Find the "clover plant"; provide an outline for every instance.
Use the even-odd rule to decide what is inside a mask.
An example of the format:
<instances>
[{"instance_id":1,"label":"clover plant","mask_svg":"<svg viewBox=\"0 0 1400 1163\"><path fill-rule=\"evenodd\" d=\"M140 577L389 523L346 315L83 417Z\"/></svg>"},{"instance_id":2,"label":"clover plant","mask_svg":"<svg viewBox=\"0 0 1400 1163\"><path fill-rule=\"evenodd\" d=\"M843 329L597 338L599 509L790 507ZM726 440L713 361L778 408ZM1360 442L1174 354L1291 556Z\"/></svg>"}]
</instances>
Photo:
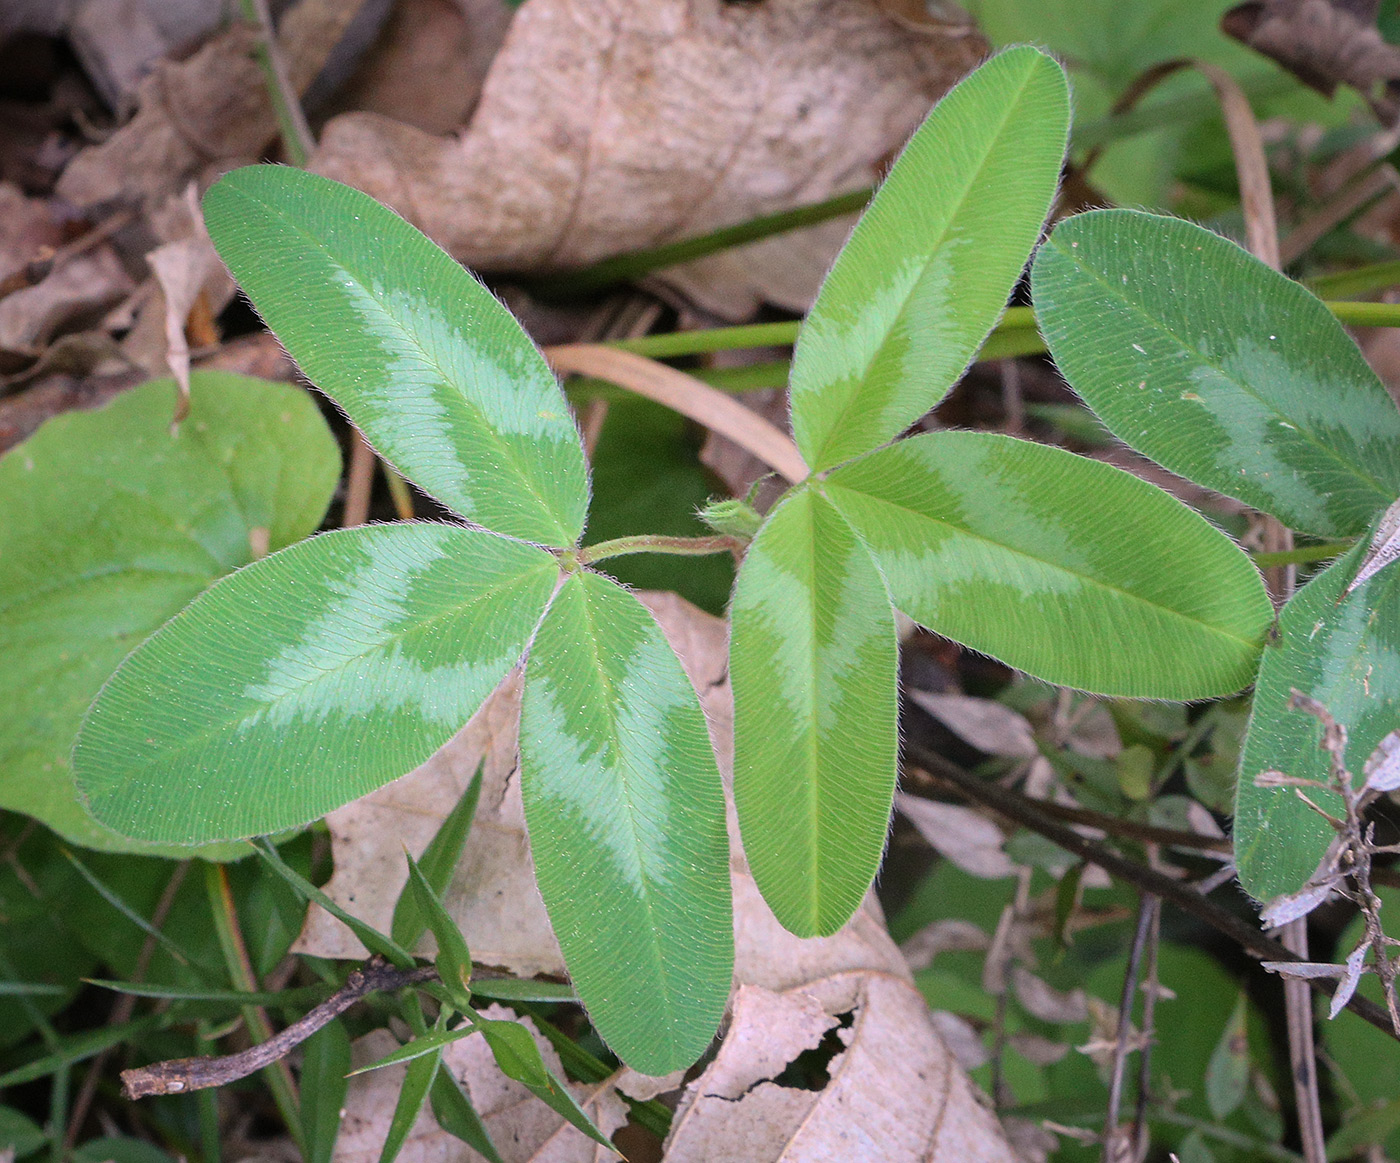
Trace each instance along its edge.
<instances>
[{"instance_id":1,"label":"clover plant","mask_svg":"<svg viewBox=\"0 0 1400 1163\"><path fill-rule=\"evenodd\" d=\"M1040 250L1033 268L1033 295L1044 335L1061 371L1114 435L1165 467L1207 488L1238 499L1296 531L1326 541L1360 538L1356 547L1310 581L1284 605L1262 661L1237 785L1234 833L1237 865L1244 888L1261 899L1297 890L1315 869L1334 833L1327 822L1287 787L1260 788L1254 780L1267 769L1330 784L1317 721L1286 707L1293 688L1322 702L1349 731L1348 759L1357 772L1386 733L1400 726L1400 573L1387 569L1359 578L1367 550L1400 492L1400 411L1341 325L1311 293L1222 237L1182 220L1123 210L1091 212L1063 222ZM1340 799L1324 788L1308 792L1319 805L1339 810Z\"/></svg>"},{"instance_id":2,"label":"clover plant","mask_svg":"<svg viewBox=\"0 0 1400 1163\"><path fill-rule=\"evenodd\" d=\"M314 384L335 401L385 459L462 520L365 527L323 534L257 561L212 586L128 658L91 708L75 748L75 772L95 817L128 836L165 843L209 843L296 827L407 772L448 739L513 667L524 664L520 782L539 884L578 994L603 1038L630 1066L655 1075L692 1063L712 1038L729 993L733 954L725 800L699 703L669 645L642 603L598 568L617 553L666 547L642 537L586 544L589 474L573 418L543 357L503 307L459 265L395 215L357 191L294 169L252 166L222 178L204 202L211 237L250 299ZM835 933L868 891L883 849L897 767L897 608L934 630L1049 681L1116 696L1193 700L1236 692L1252 681L1273 611L1250 558L1199 514L1138 477L1065 451L989 433L940 431L899 438L955 385L1000 315L1042 231L1063 162L1070 107L1061 67L1033 48L1004 51L948 93L917 132L843 250L802 328L791 368L791 428L810 473L758 519L731 599L735 804L751 871L779 920L800 936Z\"/></svg>"}]
</instances>

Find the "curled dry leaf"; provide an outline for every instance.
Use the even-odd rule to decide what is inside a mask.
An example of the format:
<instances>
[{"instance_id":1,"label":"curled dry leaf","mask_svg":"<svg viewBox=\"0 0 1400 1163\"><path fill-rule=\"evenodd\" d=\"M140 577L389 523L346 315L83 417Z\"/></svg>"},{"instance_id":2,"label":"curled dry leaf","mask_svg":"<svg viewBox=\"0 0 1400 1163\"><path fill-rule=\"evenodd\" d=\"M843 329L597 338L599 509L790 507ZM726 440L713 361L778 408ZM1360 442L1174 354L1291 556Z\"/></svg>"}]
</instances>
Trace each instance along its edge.
<instances>
[{"instance_id":1,"label":"curled dry leaf","mask_svg":"<svg viewBox=\"0 0 1400 1163\"><path fill-rule=\"evenodd\" d=\"M1065 991L1057 990L1019 964L1012 968L1012 982L1019 1000L1026 1011L1039 1019L1056 1024L1085 1022L1089 1017L1088 1000L1082 988Z\"/></svg>"},{"instance_id":2,"label":"curled dry leaf","mask_svg":"<svg viewBox=\"0 0 1400 1163\"><path fill-rule=\"evenodd\" d=\"M992 1056L982 1037L971 1023L961 1016L945 1010L932 1010L929 1017L940 1037L964 1070L972 1071L987 1063Z\"/></svg>"},{"instance_id":3,"label":"curled dry leaf","mask_svg":"<svg viewBox=\"0 0 1400 1163\"><path fill-rule=\"evenodd\" d=\"M895 796L895 808L907 817L926 841L943 856L965 872L986 879L997 879L1014 876L1016 867L1004 851L1005 837L994 823L969 808L900 793Z\"/></svg>"},{"instance_id":4,"label":"curled dry leaf","mask_svg":"<svg viewBox=\"0 0 1400 1163\"><path fill-rule=\"evenodd\" d=\"M955 694L940 694L914 690L908 696L919 706L941 722L962 739L986 754L1015 758L1032 758L1040 755L1030 723L1019 713L996 701Z\"/></svg>"},{"instance_id":5,"label":"curled dry leaf","mask_svg":"<svg viewBox=\"0 0 1400 1163\"><path fill-rule=\"evenodd\" d=\"M1363 771L1366 778L1363 790L1376 793L1400 790L1400 729L1387 734L1364 764Z\"/></svg>"},{"instance_id":6,"label":"curled dry leaf","mask_svg":"<svg viewBox=\"0 0 1400 1163\"><path fill-rule=\"evenodd\" d=\"M1031 1063L1040 1066L1047 1066L1059 1061L1068 1053L1071 1048L1068 1043L1056 1041L1035 1034L1023 1033L1012 1034L1008 1041L1011 1048Z\"/></svg>"},{"instance_id":7,"label":"curled dry leaf","mask_svg":"<svg viewBox=\"0 0 1400 1163\"><path fill-rule=\"evenodd\" d=\"M488 75L473 119L463 136L441 138L374 114L350 113L328 122L312 164L317 171L358 187L398 210L459 259L478 269L545 270L577 267L621 251L658 244L869 185L940 95L984 56L988 46L964 18L913 29L874 0L772 0L756 5L707 0L534 0L520 10ZM821 262L809 263L795 295L791 270L767 287L774 243L759 244L748 254L674 276L709 309L729 318L746 315L758 298L782 298L789 307L805 308L843 235L839 228L824 231Z\"/></svg>"},{"instance_id":8,"label":"curled dry leaf","mask_svg":"<svg viewBox=\"0 0 1400 1163\"><path fill-rule=\"evenodd\" d=\"M991 946L991 937L980 926L961 918L945 918L933 922L917 932L901 945L901 950L910 969L916 972L931 965L940 953L959 951L984 951Z\"/></svg>"},{"instance_id":9,"label":"curled dry leaf","mask_svg":"<svg viewBox=\"0 0 1400 1163\"><path fill-rule=\"evenodd\" d=\"M1260 913L1261 925L1266 928L1277 928L1304 917L1324 901L1332 890L1335 878L1330 878L1321 882L1311 882L1296 893L1282 895L1273 899Z\"/></svg>"},{"instance_id":10,"label":"curled dry leaf","mask_svg":"<svg viewBox=\"0 0 1400 1163\"><path fill-rule=\"evenodd\" d=\"M1383 568L1400 557L1400 500L1396 500L1385 512L1356 576L1344 591L1349 594L1367 581Z\"/></svg>"},{"instance_id":11,"label":"curled dry leaf","mask_svg":"<svg viewBox=\"0 0 1400 1163\"><path fill-rule=\"evenodd\" d=\"M593 1142L499 1070L483 1038L473 1036L448 1045L440 1069L450 1070L464 1087L505 1163L600 1163L618 1156ZM351 1077L345 1104L345 1114L335 1146L333 1163L377 1163L407 1067L398 1065ZM425 1103L398 1156L398 1163L480 1163L482 1156L440 1128ZM604 1135L611 1135L627 1121L627 1108L611 1084L590 1085L570 1084L574 1097ZM398 1048L398 1041L386 1030L377 1030L354 1043L352 1062L357 1069ZM523 1018L547 1065L560 1078L566 1077L554 1047L539 1033L529 1018ZM482 1012L487 1019L512 1020L517 1016L504 1006L492 1005Z\"/></svg>"},{"instance_id":12,"label":"curled dry leaf","mask_svg":"<svg viewBox=\"0 0 1400 1163\"><path fill-rule=\"evenodd\" d=\"M1281 64L1307 84L1330 97L1339 83L1348 84L1369 95L1379 83L1392 87L1400 80L1400 50L1383 40L1376 23L1378 4L1371 0L1252 0L1226 11L1221 23L1225 32Z\"/></svg>"},{"instance_id":13,"label":"curled dry leaf","mask_svg":"<svg viewBox=\"0 0 1400 1163\"><path fill-rule=\"evenodd\" d=\"M0 301L0 350L35 355L61 329L74 329L97 322L107 310L127 297L135 286L111 246L101 245L76 255L56 267L39 283L16 291Z\"/></svg>"},{"instance_id":14,"label":"curled dry leaf","mask_svg":"<svg viewBox=\"0 0 1400 1163\"><path fill-rule=\"evenodd\" d=\"M185 61L161 61L141 83L136 116L104 142L84 150L65 168L56 190L61 197L83 208L119 201L154 209L209 168L224 169L234 160L254 161L277 133L277 124L255 52L259 34L250 26L236 22ZM278 40L290 82L298 93L304 92L319 73L363 4L363 0L300 0L280 21Z\"/></svg>"}]
</instances>

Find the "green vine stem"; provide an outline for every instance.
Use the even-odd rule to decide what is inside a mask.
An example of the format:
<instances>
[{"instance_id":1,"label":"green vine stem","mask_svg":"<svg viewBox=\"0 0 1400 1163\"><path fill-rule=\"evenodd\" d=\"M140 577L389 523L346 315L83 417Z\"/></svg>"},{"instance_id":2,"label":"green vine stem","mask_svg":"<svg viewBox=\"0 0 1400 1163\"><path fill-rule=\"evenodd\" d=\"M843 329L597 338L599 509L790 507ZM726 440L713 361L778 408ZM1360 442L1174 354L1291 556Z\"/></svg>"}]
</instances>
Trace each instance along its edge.
<instances>
[{"instance_id":1,"label":"green vine stem","mask_svg":"<svg viewBox=\"0 0 1400 1163\"><path fill-rule=\"evenodd\" d=\"M602 344L655 359L669 359L724 351L795 344L800 326L794 321L666 333ZM999 359L1046 352L1032 307L1016 306L1008 309L977 355L976 360ZM1325 305L1342 324L1350 326L1400 327L1400 304L1329 300ZM1373 270L1378 286L1400 281L1400 262L1348 273L1364 281L1362 271ZM735 388L716 378L715 386L732 390L747 390L748 384ZM1381 271L1380 267L1395 268L1396 279ZM754 386L771 386L766 382Z\"/></svg>"},{"instance_id":2,"label":"green vine stem","mask_svg":"<svg viewBox=\"0 0 1400 1163\"><path fill-rule=\"evenodd\" d=\"M1260 552L1250 553L1255 565L1262 569L1294 564L1307 564L1331 559L1341 555L1353 545L1353 541L1337 541L1305 546L1278 552Z\"/></svg>"}]
</instances>

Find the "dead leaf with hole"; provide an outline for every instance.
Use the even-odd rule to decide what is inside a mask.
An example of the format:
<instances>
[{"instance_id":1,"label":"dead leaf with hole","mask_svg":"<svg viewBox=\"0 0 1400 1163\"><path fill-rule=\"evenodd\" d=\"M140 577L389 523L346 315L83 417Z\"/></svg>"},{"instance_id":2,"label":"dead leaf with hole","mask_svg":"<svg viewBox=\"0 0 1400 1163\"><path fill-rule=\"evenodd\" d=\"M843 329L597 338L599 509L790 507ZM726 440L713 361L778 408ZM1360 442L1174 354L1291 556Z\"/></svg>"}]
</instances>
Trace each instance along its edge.
<instances>
[{"instance_id":1,"label":"dead leaf with hole","mask_svg":"<svg viewBox=\"0 0 1400 1163\"><path fill-rule=\"evenodd\" d=\"M569 1125L521 1085L503 1075L483 1039L475 1035L451 1044L444 1053L441 1069L449 1070L463 1085L505 1163L601 1163L618 1158ZM331 1163L377 1163L407 1068L398 1065L351 1077L344 1115ZM399 1153L397 1163L481 1163L483 1157L439 1127L426 1103ZM627 1122L627 1109L611 1080L595 1086L572 1083L569 1088L584 1110L607 1137ZM352 1062L357 1069L397 1049L399 1043L387 1030L377 1030L354 1043ZM521 1021L534 1037L547 1066L561 1079L566 1077L554 1048L527 1017ZM500 1020L516 1020L515 1012L494 1004L483 1011L485 1017Z\"/></svg>"},{"instance_id":2,"label":"dead leaf with hole","mask_svg":"<svg viewBox=\"0 0 1400 1163\"><path fill-rule=\"evenodd\" d=\"M441 138L381 116L351 112L327 123L311 168L365 190L402 213L462 261L477 269L545 271L578 267L616 253L671 241L871 184L940 95L987 54L987 45L965 16L918 24L876 0L770 0L758 5L710 0L533 0L519 11L488 75L473 119L463 136ZM816 260L805 261L800 276L772 256L797 244L792 237L772 240L666 275L721 317L743 318L761 298L801 309L809 300L845 232L827 226Z\"/></svg>"},{"instance_id":3,"label":"dead leaf with hole","mask_svg":"<svg viewBox=\"0 0 1400 1163\"><path fill-rule=\"evenodd\" d=\"M802 940L785 931L762 900L745 862L731 805L729 816L738 990L718 1056L686 1089L666 1148L665 1163L750 1163L877 1159L884 1163L979 1160L1015 1163L998 1123L943 1041L872 896L841 931L829 938ZM415 773L330 816L336 871L326 891L357 915L385 929L406 874L400 844L420 852L467 781L478 757L485 754L481 803L447 902L478 959L526 973L562 969L553 940L537 933L534 917L544 920L525 845L514 760L518 683L507 683L449 745ZM697 689L726 782L732 765L732 700L727 679L727 625L670 593L641 593ZM337 1152L336 1163L368 1163L392 1111L392 1094L371 1107L353 1091L349 1108L370 1125L352 1134L353 1154ZM323 956L356 957L364 953L342 927L317 911L309 918L297 948ZM774 1081L799 1054L821 1046L830 1052L827 1084L819 1090L796 1090ZM424 1123L422 1153L406 1157L457 1163L474 1157ZM680 1081L627 1080L627 1072L588 1099L604 1111L613 1089L651 1096ZM554 1117L539 1103L512 1107L506 1125Z\"/></svg>"}]
</instances>

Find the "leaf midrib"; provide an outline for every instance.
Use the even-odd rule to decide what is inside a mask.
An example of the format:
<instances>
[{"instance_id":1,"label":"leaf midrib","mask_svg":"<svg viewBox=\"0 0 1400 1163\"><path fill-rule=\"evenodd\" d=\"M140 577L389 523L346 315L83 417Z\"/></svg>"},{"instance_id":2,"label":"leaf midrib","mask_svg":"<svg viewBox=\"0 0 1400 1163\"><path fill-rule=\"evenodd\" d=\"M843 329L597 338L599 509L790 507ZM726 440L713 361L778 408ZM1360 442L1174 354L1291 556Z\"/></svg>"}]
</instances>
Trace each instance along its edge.
<instances>
[{"instance_id":1,"label":"leaf midrib","mask_svg":"<svg viewBox=\"0 0 1400 1163\"><path fill-rule=\"evenodd\" d=\"M409 630L385 638L335 665L318 671L315 676L296 686L294 690L299 693L371 655L432 627L444 620L452 618L524 580L528 570L480 591L469 601L443 610L413 624ZM167 765L170 759L184 754L197 747L206 744L230 727L247 720L250 716L245 714L224 718L195 734L185 736L181 742L160 752L157 758L125 769L132 774L142 774ZM283 698L258 704L259 711L279 705L294 696L290 693ZM216 588L212 586L176 618L191 616L196 603ZM532 569L543 569L547 563L541 562ZM239 574L226 575L230 580Z\"/></svg>"},{"instance_id":2,"label":"leaf midrib","mask_svg":"<svg viewBox=\"0 0 1400 1163\"><path fill-rule=\"evenodd\" d=\"M517 448L507 442L485 416L482 410L419 341L416 336L385 307L357 271L351 269L334 255L327 244L276 207L247 191L235 187L230 192L262 207L322 254L327 263L352 278L368 299L395 328L409 345L419 353L424 362L436 370L444 383L452 387L456 396L468 411L480 430L511 465L520 484L536 504L538 509L562 540L568 541L567 533L538 489ZM472 277L464 268L458 268L466 278ZM475 520L471 515L458 514L468 520ZM499 490L489 488L480 491L489 493Z\"/></svg>"},{"instance_id":3,"label":"leaf midrib","mask_svg":"<svg viewBox=\"0 0 1400 1163\"><path fill-rule=\"evenodd\" d=\"M1219 363L1206 357L1162 321L1119 292L1105 276L1077 261L1065 247L1058 245L1053 234L1048 244L1078 270L1086 274L1113 298L1124 304L1133 315L1149 324L1157 333L1175 342L1181 350L1197 360L1202 365L1215 371L1244 395L1256 401L1266 413L1289 425L1306 443L1343 468L1345 472L1383 497L1389 495L1387 488L1364 471L1362 467L1322 442L1314 433L1311 426L1282 411L1257 392L1247 383L1226 372ZM1312 488L1313 495L1325 500L1333 494Z\"/></svg>"},{"instance_id":4,"label":"leaf midrib","mask_svg":"<svg viewBox=\"0 0 1400 1163\"><path fill-rule=\"evenodd\" d=\"M656 970L655 979L659 982L664 1001L664 1011L667 1015L680 1012L674 1001L670 975L666 969L666 960L662 953L658 927L655 923L655 887L642 858L632 797L624 794L623 798L633 850L637 853L639 873L646 888L642 901L651 940L646 942ZM592 599L580 581L587 632L584 637L599 687L603 690L606 707L611 711L617 704L614 686L603 664ZM627 782L621 775L621 769L632 767L617 731L617 716L609 712L607 716L608 743L613 754L619 758L615 769L625 790ZM678 1039L674 1027L667 1025L667 1038L673 1052Z\"/></svg>"},{"instance_id":5,"label":"leaf midrib","mask_svg":"<svg viewBox=\"0 0 1400 1163\"><path fill-rule=\"evenodd\" d=\"M1100 579L1026 551L947 520L934 517L872 493L832 480L827 483L828 490L836 492L846 491L938 527L972 539L1058 572L1152 610L1160 611L1195 627L1199 627L1230 642L1256 649L1260 643L1239 636L1229 631ZM832 503L840 510L839 502L833 498ZM851 520L852 526L859 526L859 522Z\"/></svg>"},{"instance_id":6,"label":"leaf midrib","mask_svg":"<svg viewBox=\"0 0 1400 1163\"><path fill-rule=\"evenodd\" d=\"M830 467L825 455L845 429L848 416L856 409L861 387L869 381L871 369L887 346L889 336L905 317L911 302L922 285L933 255L943 248L955 222L963 212L969 192L981 177L992 155L1001 144L1002 134L1034 78L1036 70L1033 66L1026 74L1013 97L1009 98L999 122L975 168L971 170L953 202L953 207L935 240L924 251L924 269L905 295L895 316L884 337L865 363L829 429L828 434L813 460L815 468Z\"/></svg>"}]
</instances>

